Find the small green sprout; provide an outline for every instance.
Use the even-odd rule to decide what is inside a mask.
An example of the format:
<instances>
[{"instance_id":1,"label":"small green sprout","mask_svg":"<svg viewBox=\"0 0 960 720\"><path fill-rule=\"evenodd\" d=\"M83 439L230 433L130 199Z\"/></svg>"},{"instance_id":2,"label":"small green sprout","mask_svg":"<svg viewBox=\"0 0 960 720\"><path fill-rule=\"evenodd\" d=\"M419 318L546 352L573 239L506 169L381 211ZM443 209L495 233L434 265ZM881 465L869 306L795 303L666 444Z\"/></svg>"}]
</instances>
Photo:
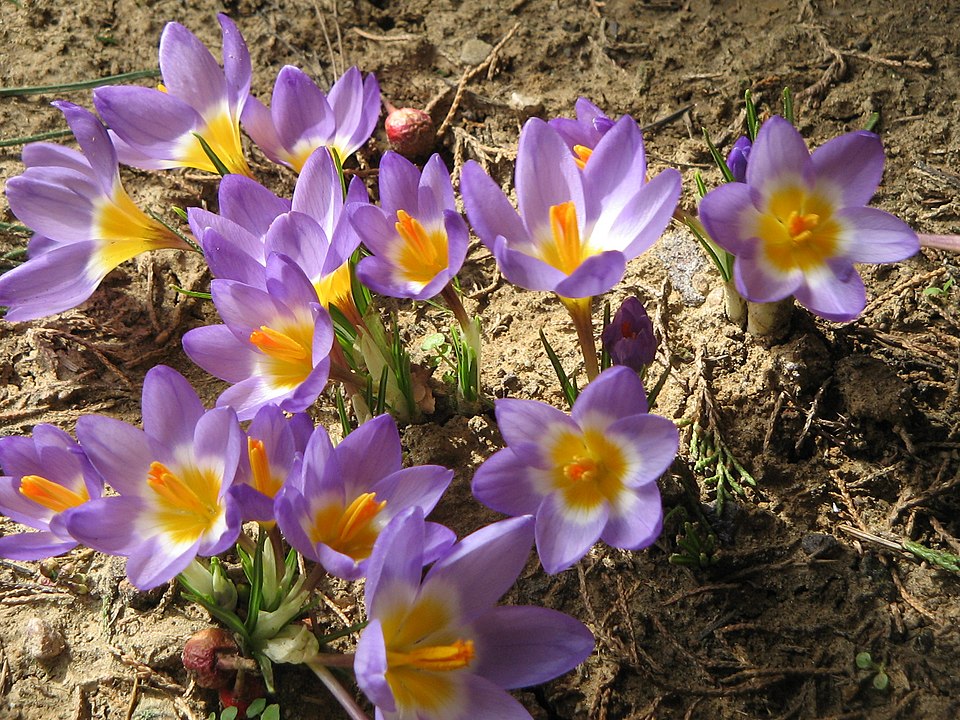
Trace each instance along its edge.
<instances>
[{"instance_id":1,"label":"small green sprout","mask_svg":"<svg viewBox=\"0 0 960 720\"><path fill-rule=\"evenodd\" d=\"M262 698L258 698L251 703L242 717L247 719L260 718L260 720L280 720L280 709L278 704L274 703L267 705L266 699ZM240 717L238 708L234 707L227 707L220 712L219 720L238 720ZM217 713L211 713L206 720L218 720Z\"/></svg>"},{"instance_id":2,"label":"small green sprout","mask_svg":"<svg viewBox=\"0 0 960 720\"><path fill-rule=\"evenodd\" d=\"M683 525L683 534L677 537L678 552L671 554L668 559L669 564L705 568L716 563L717 536L708 529L704 530L699 522L693 522L685 521Z\"/></svg>"},{"instance_id":3,"label":"small green sprout","mask_svg":"<svg viewBox=\"0 0 960 720\"><path fill-rule=\"evenodd\" d=\"M735 495L746 498L745 484L756 488L756 481L734 456L718 433L701 428L698 422L694 422L690 442L690 457L694 464L694 471L704 473L704 483L716 487L717 511L721 512L726 499Z\"/></svg>"},{"instance_id":4,"label":"small green sprout","mask_svg":"<svg viewBox=\"0 0 960 720\"><path fill-rule=\"evenodd\" d=\"M924 289L922 293L926 298L937 299L949 294L955 283L954 278L950 277L940 286L935 285Z\"/></svg>"},{"instance_id":5,"label":"small green sprout","mask_svg":"<svg viewBox=\"0 0 960 720\"><path fill-rule=\"evenodd\" d=\"M855 661L858 668L864 670L877 673L873 677L872 686L879 691L885 691L889 686L889 677L885 671L885 667L884 663L878 663L874 662L869 652L861 652L856 655Z\"/></svg>"}]
</instances>

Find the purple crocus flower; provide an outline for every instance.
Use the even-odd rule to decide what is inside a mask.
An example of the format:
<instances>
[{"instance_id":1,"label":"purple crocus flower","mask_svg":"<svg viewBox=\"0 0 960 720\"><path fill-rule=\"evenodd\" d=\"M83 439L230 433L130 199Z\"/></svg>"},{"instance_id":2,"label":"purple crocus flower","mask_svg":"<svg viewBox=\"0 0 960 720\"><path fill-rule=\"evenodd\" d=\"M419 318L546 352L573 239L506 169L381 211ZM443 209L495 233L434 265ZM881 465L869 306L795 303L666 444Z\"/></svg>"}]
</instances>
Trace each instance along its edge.
<instances>
[{"instance_id":1,"label":"purple crocus flower","mask_svg":"<svg viewBox=\"0 0 960 720\"><path fill-rule=\"evenodd\" d=\"M284 66L276 79L269 111L259 100L251 96L244 110L242 120L244 129L270 159L300 172L307 159L317 148L326 147L336 151L342 163L371 137L380 113L380 90L375 76L369 73L364 80L356 67L351 67L335 82L328 95L324 94L304 72L294 66Z\"/></svg>"},{"instance_id":2,"label":"purple crocus flower","mask_svg":"<svg viewBox=\"0 0 960 720\"><path fill-rule=\"evenodd\" d=\"M118 495L95 499L76 508L67 520L67 531L81 543L106 554L127 556L126 574L137 588L148 589L166 582L185 569L196 556L217 556L232 546L240 533L241 515L229 492L236 472L243 436L235 413L226 407L207 411L186 379L168 366L156 366L144 378L142 410L143 430L112 418L94 415L81 417L77 423L77 438L93 465Z\"/></svg>"},{"instance_id":3,"label":"purple crocus flower","mask_svg":"<svg viewBox=\"0 0 960 720\"><path fill-rule=\"evenodd\" d=\"M143 252L161 248L190 249L187 244L164 226L138 209L121 184L116 153L105 128L92 113L74 104L61 101L52 104L62 111L83 152L50 143L34 143L24 147L23 160L27 168L23 174L6 181L6 194L14 215L37 232L28 246L28 262L0 276L0 304L8 307L6 320L24 321L58 313L77 306L89 298L109 272L123 262Z\"/></svg>"},{"instance_id":4,"label":"purple crocus flower","mask_svg":"<svg viewBox=\"0 0 960 720\"><path fill-rule=\"evenodd\" d=\"M230 172L251 175L242 148L239 126L240 117L248 97L251 79L251 63L246 45L236 25L226 15L218 14L223 40L223 69L198 38L180 23L167 23L160 38L159 62L164 84L158 89L129 86L103 87L94 91L94 105L112 130L121 162L145 169L189 167L216 172L215 167L195 135L200 135Z\"/></svg>"},{"instance_id":5,"label":"purple crocus flower","mask_svg":"<svg viewBox=\"0 0 960 720\"><path fill-rule=\"evenodd\" d=\"M372 290L385 296L422 300L434 297L455 277L466 256L469 234L465 223L457 210L449 173L440 156L435 153L425 165L422 175L415 165L397 153L389 151L381 159L379 176L381 207L367 204L349 206L348 213L351 222L362 241L374 254L360 261L357 270L358 279Z\"/></svg>"},{"instance_id":6,"label":"purple crocus flower","mask_svg":"<svg viewBox=\"0 0 960 720\"><path fill-rule=\"evenodd\" d=\"M559 133L575 157L578 166L582 171L600 140L616 123L604 113L600 108L584 97L579 97L575 104L576 119L562 118L551 119L548 124Z\"/></svg>"},{"instance_id":7,"label":"purple crocus flower","mask_svg":"<svg viewBox=\"0 0 960 720\"><path fill-rule=\"evenodd\" d=\"M468 217L482 242L491 249L504 276L512 283L531 290L552 291L564 298L587 298L610 290L623 276L626 262L650 247L668 225L680 194L680 174L674 169L665 170L647 183L644 149L641 132L632 118L624 116L604 135L581 173L563 138L544 121L534 118L528 120L521 134L516 165L516 187L519 215L499 187L473 160L463 168L461 188Z\"/></svg>"},{"instance_id":8,"label":"purple crocus flower","mask_svg":"<svg viewBox=\"0 0 960 720\"><path fill-rule=\"evenodd\" d=\"M235 281L215 279L211 284L212 299L225 324L196 328L183 335L183 347L190 359L211 374L233 385L218 398L218 407L228 406L234 408L241 420L251 419L265 405L273 403L288 412L300 412L310 407L325 387L329 374L333 331L330 316L317 301L315 289L299 267L285 255L271 254L267 260L265 290Z\"/></svg>"},{"instance_id":9,"label":"purple crocus flower","mask_svg":"<svg viewBox=\"0 0 960 720\"><path fill-rule=\"evenodd\" d=\"M423 558L427 543L424 522L418 509L413 509L395 519L379 537L368 566L365 594L369 622L358 642L354 665L358 685L375 705L378 720L530 720L530 714L506 690L539 684L568 672L590 656L595 644L592 634L580 621L557 611L540 607L494 605L515 581L527 561L533 536L532 517L511 518L485 527L457 543L422 577Z\"/></svg>"},{"instance_id":10,"label":"purple crocus flower","mask_svg":"<svg viewBox=\"0 0 960 720\"><path fill-rule=\"evenodd\" d=\"M4 474L0 479L0 513L21 524L33 528L39 532L11 533L0 538L0 556L20 560L38 560L62 554L76 547L78 543L67 531L66 522L74 510L94 498L99 498L103 490L103 479L94 469L77 443L66 433L53 425L41 424L34 428L32 437L0 437L0 469Z\"/></svg>"},{"instance_id":11,"label":"purple crocus flower","mask_svg":"<svg viewBox=\"0 0 960 720\"><path fill-rule=\"evenodd\" d=\"M747 166L752 146L752 143L747 136L741 136L734 144L729 153L726 159L726 165L733 175L735 182L746 183L746 178Z\"/></svg>"},{"instance_id":12,"label":"purple crocus flower","mask_svg":"<svg viewBox=\"0 0 960 720\"><path fill-rule=\"evenodd\" d=\"M190 224L201 245L214 276L265 289L267 257L272 253L284 254L299 266L314 286L317 300L327 309L332 303L349 318L360 321L353 300L349 259L361 242L344 213L345 203L336 166L328 153L321 150L310 157L299 176L291 202L278 198L262 186L247 178L228 176L221 181L219 215L197 208L189 210ZM345 202L360 204L369 202L366 190L360 178L353 178Z\"/></svg>"},{"instance_id":13,"label":"purple crocus flower","mask_svg":"<svg viewBox=\"0 0 960 720\"><path fill-rule=\"evenodd\" d=\"M472 491L478 500L492 509L512 515L535 514L537 549L544 569L552 575L574 565L599 538L613 547L635 550L648 546L661 534L662 508L656 481L676 457L679 441L677 427L665 418L649 414L643 385L636 373L622 366L606 369L581 392L569 416L546 404L529 400L507 399L495 401L498 426L508 446L488 458L475 472Z\"/></svg>"},{"instance_id":14,"label":"purple crocus flower","mask_svg":"<svg viewBox=\"0 0 960 720\"><path fill-rule=\"evenodd\" d=\"M639 373L652 363L655 357L657 346L657 341L652 323L642 303L638 298L632 296L625 299L609 324L602 332L602 344L614 364L628 367Z\"/></svg>"},{"instance_id":15,"label":"purple crocus flower","mask_svg":"<svg viewBox=\"0 0 960 720\"><path fill-rule=\"evenodd\" d=\"M734 277L738 292L752 302L773 302L792 295L811 312L831 321L844 322L856 318L865 307L866 297L863 281L854 266L854 262L891 262L906 259L917 252L920 244L915 233L904 222L879 209L864 207L875 192L883 172L884 153L878 136L861 130L833 138L810 154L800 133L785 119L775 116L764 123L751 149L745 183L728 183L713 190L700 201L699 216L705 228L716 244L735 256Z\"/></svg>"},{"instance_id":16,"label":"purple crocus flower","mask_svg":"<svg viewBox=\"0 0 960 720\"><path fill-rule=\"evenodd\" d=\"M289 417L276 405L271 404L263 407L256 413L246 433L246 452L242 453L235 483L232 491L242 508L244 520L254 520L264 523L275 522L274 507L275 498L301 458L314 428L314 422L307 413L296 413Z\"/></svg>"},{"instance_id":17,"label":"purple crocus flower","mask_svg":"<svg viewBox=\"0 0 960 720\"><path fill-rule=\"evenodd\" d=\"M402 468L402 451L396 423L390 415L381 415L362 424L334 448L322 425L316 428L305 451L301 475L285 484L278 497L276 513L281 530L289 543L306 557L320 563L332 575L349 580L362 578L378 535L392 518L411 507L418 507L425 515L431 511L452 480L453 472L441 466L429 465ZM427 557L421 565L431 561L454 542L456 536L442 525L427 523Z\"/></svg>"}]
</instances>

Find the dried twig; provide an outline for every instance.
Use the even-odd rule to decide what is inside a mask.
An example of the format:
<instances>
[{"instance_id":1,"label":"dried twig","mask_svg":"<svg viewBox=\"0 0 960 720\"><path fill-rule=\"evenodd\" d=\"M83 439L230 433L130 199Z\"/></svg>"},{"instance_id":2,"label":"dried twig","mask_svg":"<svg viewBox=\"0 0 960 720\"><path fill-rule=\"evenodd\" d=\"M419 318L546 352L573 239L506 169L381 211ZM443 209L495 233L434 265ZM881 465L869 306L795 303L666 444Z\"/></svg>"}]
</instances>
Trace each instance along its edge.
<instances>
[{"instance_id":1,"label":"dried twig","mask_svg":"<svg viewBox=\"0 0 960 720\"><path fill-rule=\"evenodd\" d=\"M458 83L454 98L449 111L437 130L437 138L441 139L446 132L461 103L467 84L474 78L489 68L495 60L499 52L512 37L520 27L521 23L517 22L499 42L492 49L484 61L477 65L464 71Z\"/></svg>"}]
</instances>

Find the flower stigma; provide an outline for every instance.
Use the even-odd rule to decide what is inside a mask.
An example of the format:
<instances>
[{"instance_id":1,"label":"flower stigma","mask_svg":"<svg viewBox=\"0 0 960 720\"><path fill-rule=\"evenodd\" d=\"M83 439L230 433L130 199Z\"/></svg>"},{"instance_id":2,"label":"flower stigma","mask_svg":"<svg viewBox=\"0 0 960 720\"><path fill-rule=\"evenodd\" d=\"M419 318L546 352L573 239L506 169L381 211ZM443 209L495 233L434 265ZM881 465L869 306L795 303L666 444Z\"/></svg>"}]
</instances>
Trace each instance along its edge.
<instances>
[{"instance_id":1,"label":"flower stigma","mask_svg":"<svg viewBox=\"0 0 960 720\"><path fill-rule=\"evenodd\" d=\"M174 541L193 542L211 528L222 513L219 501L219 479L215 473L191 467L184 469L183 478L173 473L162 463L153 461L147 475L147 484L156 493L158 501L158 523L168 531Z\"/></svg>"},{"instance_id":2,"label":"flower stigma","mask_svg":"<svg viewBox=\"0 0 960 720\"><path fill-rule=\"evenodd\" d=\"M386 506L387 501L377 501L375 493L362 493L343 510L334 505L329 505L323 508L316 514L310 534L310 538L313 543L322 543L341 553L359 561L369 557L379 533L379 528L374 520Z\"/></svg>"},{"instance_id":3,"label":"flower stigma","mask_svg":"<svg viewBox=\"0 0 960 720\"><path fill-rule=\"evenodd\" d=\"M568 505L575 508L592 509L604 502L613 502L624 489L623 479L626 474L628 463L621 448L597 431L588 429L581 435L566 431L557 438L550 452L553 469L550 473L553 489L562 493Z\"/></svg>"},{"instance_id":4,"label":"flower stigma","mask_svg":"<svg viewBox=\"0 0 960 720\"><path fill-rule=\"evenodd\" d=\"M828 259L837 255L840 228L832 218L832 207L828 202L799 188L787 187L774 192L770 197L766 212L760 215L755 234L763 240L767 259L780 272L789 272L798 269L805 272L822 267Z\"/></svg>"},{"instance_id":5,"label":"flower stigma","mask_svg":"<svg viewBox=\"0 0 960 720\"><path fill-rule=\"evenodd\" d=\"M428 232L418 220L411 217L405 210L398 210L395 227L403 242L400 246L398 252L397 264L401 269L406 280L424 286L438 274L446 268L448 263L448 241L445 231L439 229Z\"/></svg>"},{"instance_id":6,"label":"flower stigma","mask_svg":"<svg viewBox=\"0 0 960 720\"><path fill-rule=\"evenodd\" d=\"M573 148L573 152L575 156L575 161L579 169L583 170L593 153L593 149L582 145L576 144Z\"/></svg>"},{"instance_id":7,"label":"flower stigma","mask_svg":"<svg viewBox=\"0 0 960 720\"><path fill-rule=\"evenodd\" d=\"M406 666L410 666L424 670L435 671L449 671L461 669L468 666L475 657L474 641L458 639L453 643L448 645L434 645L415 648L405 652L387 650L387 662L391 669Z\"/></svg>"},{"instance_id":8,"label":"flower stigma","mask_svg":"<svg viewBox=\"0 0 960 720\"><path fill-rule=\"evenodd\" d=\"M26 498L57 513L82 504L88 501L90 497L85 485L81 485L80 491L76 492L64 486L37 475L26 475L20 479L19 492Z\"/></svg>"},{"instance_id":9,"label":"flower stigma","mask_svg":"<svg viewBox=\"0 0 960 720\"><path fill-rule=\"evenodd\" d=\"M581 240L577 219L576 208L573 201L567 201L550 207L549 216L552 241L544 243L541 248L541 259L545 262L568 275L574 272L590 254L588 247Z\"/></svg>"}]
</instances>

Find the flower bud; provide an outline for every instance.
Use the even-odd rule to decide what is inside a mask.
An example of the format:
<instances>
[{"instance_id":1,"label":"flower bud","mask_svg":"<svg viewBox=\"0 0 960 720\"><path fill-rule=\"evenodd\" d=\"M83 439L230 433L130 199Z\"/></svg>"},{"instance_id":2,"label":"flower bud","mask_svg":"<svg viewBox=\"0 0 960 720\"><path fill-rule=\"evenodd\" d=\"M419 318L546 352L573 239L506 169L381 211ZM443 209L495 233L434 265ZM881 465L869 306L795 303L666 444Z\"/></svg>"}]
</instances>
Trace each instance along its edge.
<instances>
[{"instance_id":1,"label":"flower bud","mask_svg":"<svg viewBox=\"0 0 960 720\"><path fill-rule=\"evenodd\" d=\"M733 175L736 182L742 183L746 183L746 173L749 156L752 146L750 139L745 136L741 136L735 143L731 149L726 159L727 166Z\"/></svg>"},{"instance_id":2,"label":"flower bud","mask_svg":"<svg viewBox=\"0 0 960 720\"><path fill-rule=\"evenodd\" d=\"M413 108L400 108L390 111L385 121L385 129L391 148L408 159L412 159L427 155L434 146L436 139L434 124L430 115L425 111Z\"/></svg>"},{"instance_id":3,"label":"flower bud","mask_svg":"<svg viewBox=\"0 0 960 720\"><path fill-rule=\"evenodd\" d=\"M221 668L219 662L221 656L237 655L239 649L229 632L220 628L208 628L195 633L185 644L182 654L183 667L194 675L198 686L206 688L223 688L234 680L235 670Z\"/></svg>"},{"instance_id":4,"label":"flower bud","mask_svg":"<svg viewBox=\"0 0 960 720\"><path fill-rule=\"evenodd\" d=\"M601 339L604 348L610 356L614 365L622 365L639 372L652 363L656 354L657 342L652 323L642 303L635 297L628 297L617 311L612 321L603 331Z\"/></svg>"}]
</instances>

